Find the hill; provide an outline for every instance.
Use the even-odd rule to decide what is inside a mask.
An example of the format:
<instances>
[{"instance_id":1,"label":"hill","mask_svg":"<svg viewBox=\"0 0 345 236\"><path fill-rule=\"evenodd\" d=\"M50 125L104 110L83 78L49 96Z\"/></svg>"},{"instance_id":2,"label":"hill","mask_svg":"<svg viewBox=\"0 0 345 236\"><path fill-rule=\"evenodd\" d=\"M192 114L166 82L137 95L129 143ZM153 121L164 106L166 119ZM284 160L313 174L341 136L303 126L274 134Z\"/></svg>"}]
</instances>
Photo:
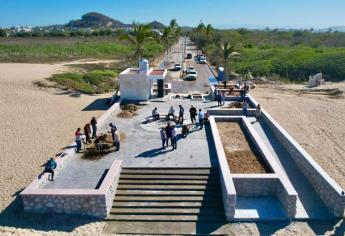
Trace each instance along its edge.
<instances>
[{"instance_id":1,"label":"hill","mask_svg":"<svg viewBox=\"0 0 345 236\"><path fill-rule=\"evenodd\" d=\"M148 24L152 29L163 30L166 26L160 22L158 21L153 21Z\"/></svg>"},{"instance_id":2,"label":"hill","mask_svg":"<svg viewBox=\"0 0 345 236\"><path fill-rule=\"evenodd\" d=\"M70 21L66 26L66 27L87 28L107 27L118 28L123 28L128 26L120 21L116 20L115 20L109 17L99 13L95 12L85 13L81 18L82 19L74 20Z\"/></svg>"}]
</instances>

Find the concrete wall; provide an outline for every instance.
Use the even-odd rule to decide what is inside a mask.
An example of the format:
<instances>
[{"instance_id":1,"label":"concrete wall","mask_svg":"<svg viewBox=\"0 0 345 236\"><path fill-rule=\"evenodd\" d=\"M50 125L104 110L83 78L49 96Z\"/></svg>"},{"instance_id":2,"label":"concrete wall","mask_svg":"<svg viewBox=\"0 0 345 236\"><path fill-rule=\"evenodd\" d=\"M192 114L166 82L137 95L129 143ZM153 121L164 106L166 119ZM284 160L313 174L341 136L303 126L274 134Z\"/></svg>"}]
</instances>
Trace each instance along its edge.
<instances>
[{"instance_id":1,"label":"concrete wall","mask_svg":"<svg viewBox=\"0 0 345 236\"><path fill-rule=\"evenodd\" d=\"M243 109L239 108L228 108L222 109L224 108L221 108L217 109L210 109L206 111L211 115L218 116L242 116L243 114ZM254 116L255 114L256 109L249 109L247 110L248 114L246 115L250 116Z\"/></svg>"},{"instance_id":2,"label":"concrete wall","mask_svg":"<svg viewBox=\"0 0 345 236\"><path fill-rule=\"evenodd\" d=\"M73 214L85 216L89 216L99 218L105 218L108 214L111 208L114 196L118 183L121 170L122 161L117 160L114 161L102 183L99 189L52 189L26 188L20 195L22 200L24 211L38 213L58 213Z\"/></svg>"},{"instance_id":3,"label":"concrete wall","mask_svg":"<svg viewBox=\"0 0 345 236\"><path fill-rule=\"evenodd\" d=\"M283 128L269 115L266 111L262 110L262 117L277 138L287 150L301 171L307 178L310 182L320 197L329 209L332 210L333 214L338 217L345 217L345 195L341 195L343 190L312 158ZM257 106L257 103L253 97L249 96L250 102Z\"/></svg>"},{"instance_id":4,"label":"concrete wall","mask_svg":"<svg viewBox=\"0 0 345 236\"><path fill-rule=\"evenodd\" d=\"M233 220L235 215L236 197L236 192L234 183L231 176L230 169L229 169L225 154L221 140L219 134L215 121L214 117L210 116L210 124L213 138L218 159L219 165L219 170L221 186L223 202L225 214L228 221Z\"/></svg>"},{"instance_id":5,"label":"concrete wall","mask_svg":"<svg viewBox=\"0 0 345 236\"><path fill-rule=\"evenodd\" d=\"M145 73L137 73L131 72L129 71L134 69L132 68L128 68L128 69L119 74L120 92L120 96L122 100L147 100L151 97L152 81L147 77L149 76Z\"/></svg>"}]
</instances>

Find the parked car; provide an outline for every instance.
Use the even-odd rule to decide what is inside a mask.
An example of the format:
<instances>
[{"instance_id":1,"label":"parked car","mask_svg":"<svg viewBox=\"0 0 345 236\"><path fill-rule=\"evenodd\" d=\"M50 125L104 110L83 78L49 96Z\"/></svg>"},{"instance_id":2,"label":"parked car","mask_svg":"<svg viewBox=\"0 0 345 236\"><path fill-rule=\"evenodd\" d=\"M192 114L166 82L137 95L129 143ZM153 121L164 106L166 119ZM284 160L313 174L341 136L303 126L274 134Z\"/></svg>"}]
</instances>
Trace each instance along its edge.
<instances>
[{"instance_id":1,"label":"parked car","mask_svg":"<svg viewBox=\"0 0 345 236\"><path fill-rule=\"evenodd\" d=\"M174 66L173 70L176 71L180 71L182 67L181 68L181 64L177 63L174 65Z\"/></svg>"},{"instance_id":2,"label":"parked car","mask_svg":"<svg viewBox=\"0 0 345 236\"><path fill-rule=\"evenodd\" d=\"M188 71L187 74L186 78L184 79L189 80L196 80L197 78L197 72L194 70L190 70L192 71Z\"/></svg>"},{"instance_id":3,"label":"parked car","mask_svg":"<svg viewBox=\"0 0 345 236\"><path fill-rule=\"evenodd\" d=\"M188 59L192 59L192 53L187 53L186 59L187 58Z\"/></svg>"}]
</instances>

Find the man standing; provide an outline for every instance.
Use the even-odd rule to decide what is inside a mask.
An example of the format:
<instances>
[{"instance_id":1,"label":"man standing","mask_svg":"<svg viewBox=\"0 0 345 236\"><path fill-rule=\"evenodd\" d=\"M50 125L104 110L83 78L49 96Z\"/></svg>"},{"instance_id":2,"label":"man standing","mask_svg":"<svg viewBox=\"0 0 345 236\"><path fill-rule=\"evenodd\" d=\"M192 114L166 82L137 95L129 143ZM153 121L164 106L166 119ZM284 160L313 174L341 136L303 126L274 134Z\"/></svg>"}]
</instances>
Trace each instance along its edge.
<instances>
[{"instance_id":1,"label":"man standing","mask_svg":"<svg viewBox=\"0 0 345 236\"><path fill-rule=\"evenodd\" d=\"M162 148L165 149L165 144L167 141L167 136L164 128L162 127L160 131L160 135L162 143Z\"/></svg>"},{"instance_id":2,"label":"man standing","mask_svg":"<svg viewBox=\"0 0 345 236\"><path fill-rule=\"evenodd\" d=\"M179 104L179 112L178 123L180 123L180 119L182 119L181 124L183 124L184 119L183 115L184 117L184 109L181 104L180 106Z\"/></svg>"},{"instance_id":3,"label":"man standing","mask_svg":"<svg viewBox=\"0 0 345 236\"><path fill-rule=\"evenodd\" d=\"M177 135L176 131L175 126L172 126L171 129L172 143L173 149L177 149Z\"/></svg>"},{"instance_id":4,"label":"man standing","mask_svg":"<svg viewBox=\"0 0 345 236\"><path fill-rule=\"evenodd\" d=\"M189 111L190 112L190 116L192 124L194 124L195 121L196 123L196 118L197 110L196 109L192 104L191 107Z\"/></svg>"},{"instance_id":5,"label":"man standing","mask_svg":"<svg viewBox=\"0 0 345 236\"><path fill-rule=\"evenodd\" d=\"M204 121L205 117L205 113L200 109L199 110L198 119L199 121L200 129L203 129Z\"/></svg>"},{"instance_id":6,"label":"man standing","mask_svg":"<svg viewBox=\"0 0 345 236\"><path fill-rule=\"evenodd\" d=\"M222 104L222 96L220 92L218 92L217 97L218 106L221 106Z\"/></svg>"},{"instance_id":7,"label":"man standing","mask_svg":"<svg viewBox=\"0 0 345 236\"><path fill-rule=\"evenodd\" d=\"M165 128L165 132L167 137L166 142L167 146L169 146L168 143L170 138L171 144L172 145L173 145L172 142L172 128L169 122Z\"/></svg>"},{"instance_id":8,"label":"man standing","mask_svg":"<svg viewBox=\"0 0 345 236\"><path fill-rule=\"evenodd\" d=\"M116 148L115 151L119 151L120 149L120 136L116 126L111 123L110 122L111 131L110 131L112 135L113 143Z\"/></svg>"},{"instance_id":9,"label":"man standing","mask_svg":"<svg viewBox=\"0 0 345 236\"><path fill-rule=\"evenodd\" d=\"M97 137L97 121L95 117L93 117L90 123L91 123L92 129L92 137L95 138Z\"/></svg>"},{"instance_id":10,"label":"man standing","mask_svg":"<svg viewBox=\"0 0 345 236\"><path fill-rule=\"evenodd\" d=\"M114 142L114 147L115 145L115 134L117 130L117 128L113 123L109 123L109 125L111 128L110 132L108 130L108 134L109 133L111 133L113 142Z\"/></svg>"}]
</instances>

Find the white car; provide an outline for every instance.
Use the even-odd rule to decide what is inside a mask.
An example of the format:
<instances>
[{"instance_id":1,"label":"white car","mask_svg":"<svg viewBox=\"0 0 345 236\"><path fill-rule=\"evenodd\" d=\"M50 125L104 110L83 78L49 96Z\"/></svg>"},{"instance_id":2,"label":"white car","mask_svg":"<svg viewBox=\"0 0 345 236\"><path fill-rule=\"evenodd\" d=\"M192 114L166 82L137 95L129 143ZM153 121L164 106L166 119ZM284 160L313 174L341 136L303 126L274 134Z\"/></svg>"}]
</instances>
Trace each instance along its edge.
<instances>
[{"instance_id":1,"label":"white car","mask_svg":"<svg viewBox=\"0 0 345 236\"><path fill-rule=\"evenodd\" d=\"M204 57L200 57L199 62L201 64L206 64L206 58Z\"/></svg>"},{"instance_id":2,"label":"white car","mask_svg":"<svg viewBox=\"0 0 345 236\"><path fill-rule=\"evenodd\" d=\"M187 74L190 72L196 72L195 68L193 66L189 66L187 70Z\"/></svg>"},{"instance_id":3,"label":"white car","mask_svg":"<svg viewBox=\"0 0 345 236\"><path fill-rule=\"evenodd\" d=\"M187 75L185 79L188 80L196 80L197 78L197 72L194 70L189 70L187 73Z\"/></svg>"},{"instance_id":4,"label":"white car","mask_svg":"<svg viewBox=\"0 0 345 236\"><path fill-rule=\"evenodd\" d=\"M181 69L181 64L177 63L174 65L174 69L172 70L176 71L180 71Z\"/></svg>"}]
</instances>

